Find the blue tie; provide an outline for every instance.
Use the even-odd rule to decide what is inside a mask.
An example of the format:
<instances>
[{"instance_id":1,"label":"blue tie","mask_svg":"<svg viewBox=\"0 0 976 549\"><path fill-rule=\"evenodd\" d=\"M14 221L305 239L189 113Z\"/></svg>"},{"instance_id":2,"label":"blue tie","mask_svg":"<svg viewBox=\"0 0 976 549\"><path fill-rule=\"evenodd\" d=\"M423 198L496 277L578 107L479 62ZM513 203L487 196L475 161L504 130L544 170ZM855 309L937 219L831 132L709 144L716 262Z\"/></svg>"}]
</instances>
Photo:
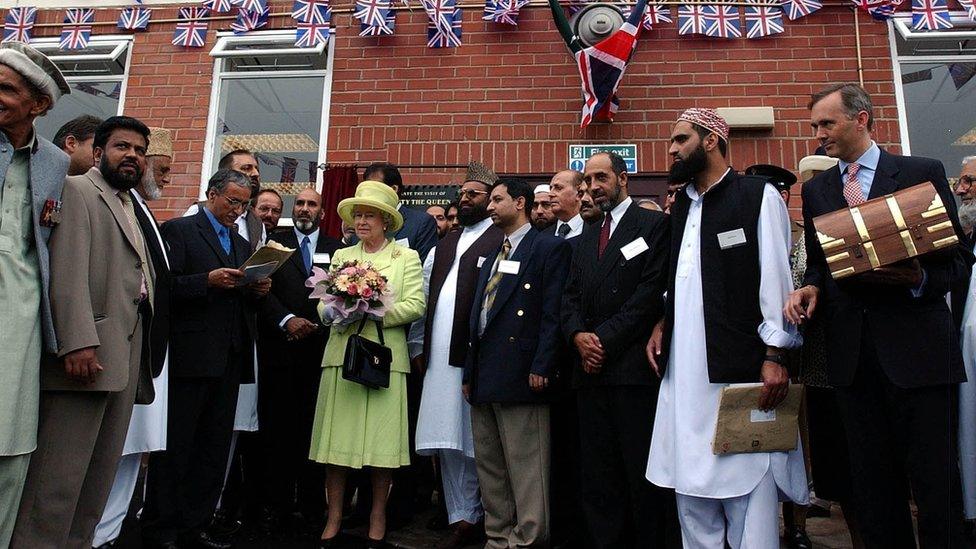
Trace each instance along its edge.
<instances>
[{"instance_id":1,"label":"blue tie","mask_svg":"<svg viewBox=\"0 0 976 549\"><path fill-rule=\"evenodd\" d=\"M229 235L228 228L221 226L218 232L218 237L224 251L229 257L231 250L231 241Z\"/></svg>"},{"instance_id":2,"label":"blue tie","mask_svg":"<svg viewBox=\"0 0 976 549\"><path fill-rule=\"evenodd\" d=\"M309 248L310 240L308 236L305 236L302 241L301 247L302 257L306 273L309 273L311 268L311 256Z\"/></svg>"}]
</instances>

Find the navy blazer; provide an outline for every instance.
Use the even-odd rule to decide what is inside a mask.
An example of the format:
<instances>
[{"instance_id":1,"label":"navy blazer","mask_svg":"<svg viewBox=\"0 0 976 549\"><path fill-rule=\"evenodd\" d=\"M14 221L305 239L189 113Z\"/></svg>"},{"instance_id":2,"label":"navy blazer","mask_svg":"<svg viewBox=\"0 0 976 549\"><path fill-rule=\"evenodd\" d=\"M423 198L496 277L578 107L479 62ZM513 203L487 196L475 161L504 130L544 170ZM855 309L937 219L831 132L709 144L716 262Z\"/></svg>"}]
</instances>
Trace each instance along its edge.
<instances>
[{"instance_id":1,"label":"navy blazer","mask_svg":"<svg viewBox=\"0 0 976 549\"><path fill-rule=\"evenodd\" d=\"M820 290L818 307L814 314L824 318L826 333L827 368L830 383L835 386L849 386L853 381L863 346L871 345L881 367L891 382L900 387L917 387L959 382L965 379L958 334L944 296L953 285L968 283L973 258L970 250L963 246L919 258L926 277L923 294L915 298L909 288L865 282L856 276L836 281L832 278L816 234L813 217L847 207L839 166L821 173L803 186L802 192L806 247L808 256L804 285L816 285ZM963 234L959 225L955 202L941 162L926 158L893 155L882 150L868 199L875 198L928 181L935 186L959 235Z\"/></svg>"},{"instance_id":2,"label":"navy blazer","mask_svg":"<svg viewBox=\"0 0 976 549\"><path fill-rule=\"evenodd\" d=\"M437 227L433 217L425 212L404 205L399 211L404 219L404 224L395 236L396 240L408 239L407 246L417 251L423 264L430 250L437 244L438 238Z\"/></svg>"},{"instance_id":3,"label":"navy blazer","mask_svg":"<svg viewBox=\"0 0 976 549\"><path fill-rule=\"evenodd\" d=\"M488 313L484 333L478 336L485 289L490 277L495 258L501 250L501 245L488 255L481 267L471 315L471 346L467 356L464 377L470 388L470 400L472 404L497 403L534 403L547 401L550 395L546 392L536 393L529 388L529 373L553 379L561 338L559 314L563 289L568 275L571 257L571 245L563 239L542 234L532 227L525 235L509 259L520 262L518 275L503 275L492 308Z\"/></svg>"},{"instance_id":4,"label":"navy blazer","mask_svg":"<svg viewBox=\"0 0 976 549\"><path fill-rule=\"evenodd\" d=\"M230 255L225 253L205 212L202 209L192 216L173 219L163 224L161 233L169 248L170 271L172 276L170 318L170 372L173 377L220 377L224 375L233 340L237 337L238 351L242 358L241 383L254 383L253 348L256 327L255 300L242 289L225 290L208 287L208 272L220 268L239 268L250 255L250 245L238 233L235 226L229 229L232 246Z\"/></svg>"}]
</instances>

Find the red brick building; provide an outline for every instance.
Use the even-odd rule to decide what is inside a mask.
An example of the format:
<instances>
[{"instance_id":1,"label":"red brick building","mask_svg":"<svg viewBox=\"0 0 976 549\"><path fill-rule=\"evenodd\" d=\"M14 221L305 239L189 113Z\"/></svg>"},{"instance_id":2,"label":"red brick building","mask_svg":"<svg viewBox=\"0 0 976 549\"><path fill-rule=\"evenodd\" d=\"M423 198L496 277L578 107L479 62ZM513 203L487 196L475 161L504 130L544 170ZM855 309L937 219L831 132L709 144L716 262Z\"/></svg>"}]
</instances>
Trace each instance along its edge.
<instances>
[{"instance_id":1,"label":"red brick building","mask_svg":"<svg viewBox=\"0 0 976 549\"><path fill-rule=\"evenodd\" d=\"M382 160L409 167L403 170L407 184L459 183L468 159L479 159L499 172L543 177L567 166L569 144L636 143L639 179L654 187L668 167L667 140L675 115L688 106L729 107L772 107L775 121L770 129L732 131L730 163L740 169L755 163L773 163L795 170L798 160L815 149L806 106L810 93L831 82L862 80L875 101L875 140L897 151L915 128L905 128L914 115L935 134L954 124L951 142L974 125L974 81L962 81L952 102L915 100L918 81L933 89L957 65L976 59L976 51L959 46L954 54L952 32L941 41L907 39L896 23L878 22L835 1L807 18L785 22L785 33L770 38L723 40L678 36L676 24L665 24L643 33L620 90L621 108L614 124L593 124L582 132L579 127L580 83L573 59L556 30L547 6L534 3L522 10L517 28L482 21L479 5L464 4L462 47L434 50L426 46L426 15L420 7L398 11L395 37L360 37L348 4L334 2L334 43L313 61L290 70L287 56L214 58L211 54L233 17L212 19L204 49L172 46L177 6L154 6L148 31L133 33L115 28L119 8L97 10L94 35L133 36L118 96L122 113L174 130L175 177L158 206L163 219L180 213L200 195L201 184L213 170L221 145L238 131L228 122L235 114L232 86L213 87L230 69L272 77L272 94L263 93L261 79L248 81L239 95L285 117L281 127L301 127L315 116L315 108L289 111L287 103L321 96L321 121L307 132L272 130L285 142L268 145L271 165L261 167L269 183L311 180L317 164L364 164ZM35 38L58 36L63 9L39 9ZM293 28L288 2L273 0L268 29ZM946 163L951 177L959 171L950 161L976 151L971 142L953 150ZM261 128L247 128L245 144L261 151ZM933 146L945 148L922 131L914 152ZM919 55L919 44L935 44L949 53ZM920 70L901 56L907 52L932 66ZM269 127L280 123L253 116L253 123ZM273 47L293 48L287 35ZM312 70L316 78L303 78L302 70Z\"/></svg>"}]
</instances>

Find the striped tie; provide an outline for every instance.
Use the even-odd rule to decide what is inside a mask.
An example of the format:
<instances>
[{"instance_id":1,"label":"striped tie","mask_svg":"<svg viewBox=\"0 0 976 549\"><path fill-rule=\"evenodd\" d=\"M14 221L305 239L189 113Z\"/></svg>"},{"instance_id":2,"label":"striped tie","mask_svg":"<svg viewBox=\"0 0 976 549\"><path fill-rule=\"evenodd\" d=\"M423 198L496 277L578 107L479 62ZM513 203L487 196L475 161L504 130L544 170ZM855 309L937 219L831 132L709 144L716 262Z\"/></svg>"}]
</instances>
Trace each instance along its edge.
<instances>
[{"instance_id":1,"label":"striped tie","mask_svg":"<svg viewBox=\"0 0 976 549\"><path fill-rule=\"evenodd\" d=\"M499 270L501 262L507 260L511 249L511 242L506 238L494 264L495 266L495 271L487 283L485 291L484 310L487 312L491 310L497 292L497 288L504 274Z\"/></svg>"},{"instance_id":2,"label":"striped tie","mask_svg":"<svg viewBox=\"0 0 976 549\"><path fill-rule=\"evenodd\" d=\"M859 181L857 175L860 168L859 164L855 163L850 163L847 169L843 191L843 195L848 203L851 207L857 206L865 202L865 198Z\"/></svg>"}]
</instances>

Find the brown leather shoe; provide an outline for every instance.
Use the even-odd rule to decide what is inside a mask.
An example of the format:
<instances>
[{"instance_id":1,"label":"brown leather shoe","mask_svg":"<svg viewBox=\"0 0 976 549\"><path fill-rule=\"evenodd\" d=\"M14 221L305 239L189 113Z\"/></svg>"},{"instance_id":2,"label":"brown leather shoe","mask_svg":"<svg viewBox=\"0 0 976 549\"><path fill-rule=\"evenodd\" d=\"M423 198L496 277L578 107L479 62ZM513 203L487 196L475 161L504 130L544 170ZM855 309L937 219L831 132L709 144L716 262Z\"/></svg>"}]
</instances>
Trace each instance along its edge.
<instances>
[{"instance_id":1,"label":"brown leather shoe","mask_svg":"<svg viewBox=\"0 0 976 549\"><path fill-rule=\"evenodd\" d=\"M469 523L465 521L460 521L453 526L451 535L440 543L436 549L460 549L465 546L485 541L484 523L480 522L476 524Z\"/></svg>"}]
</instances>

